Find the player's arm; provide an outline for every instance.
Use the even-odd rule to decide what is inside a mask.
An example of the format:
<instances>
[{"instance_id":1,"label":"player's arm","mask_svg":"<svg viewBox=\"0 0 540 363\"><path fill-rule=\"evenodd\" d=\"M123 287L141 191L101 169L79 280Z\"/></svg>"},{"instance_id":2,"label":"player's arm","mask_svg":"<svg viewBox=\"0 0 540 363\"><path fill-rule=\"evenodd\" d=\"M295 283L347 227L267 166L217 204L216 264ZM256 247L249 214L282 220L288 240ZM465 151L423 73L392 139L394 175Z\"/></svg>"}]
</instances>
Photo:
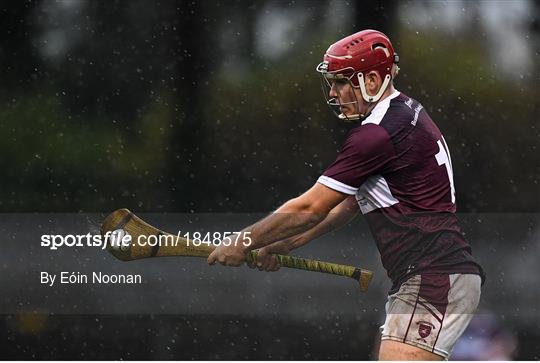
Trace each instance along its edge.
<instances>
[{"instance_id":1,"label":"player's arm","mask_svg":"<svg viewBox=\"0 0 540 363\"><path fill-rule=\"evenodd\" d=\"M304 232L312 228L323 221L332 209L333 209L345 199L347 195L334 190L320 183L315 183L315 185L303 194L296 198L290 200L284 204L273 213L265 218L241 231L241 237L248 235L251 241L247 246L241 245L236 248L228 247L223 244L214 250L208 258L208 263L213 264L217 262L233 266L237 266L243 263L245 259L245 254L251 250L263 247L279 240L286 239Z\"/></svg>"},{"instance_id":2,"label":"player's arm","mask_svg":"<svg viewBox=\"0 0 540 363\"><path fill-rule=\"evenodd\" d=\"M320 224L327 219L329 214L347 198L345 194L338 192L317 182L311 189L299 197L289 201L282 206L271 215L259 222L247 228L254 237L253 242L247 250L251 250L266 246L270 243L292 237L306 232L315 228Z\"/></svg>"},{"instance_id":3,"label":"player's arm","mask_svg":"<svg viewBox=\"0 0 540 363\"><path fill-rule=\"evenodd\" d=\"M302 195L287 202L275 212L267 217L242 231L245 237L249 233L252 243L245 248L227 248L222 245L215 249L207 260L210 265L218 261L223 264L234 266L240 266L245 260L246 253L251 250L261 248L274 242L288 238L308 231L323 221L329 213L333 209L350 195L355 195L359 188L370 175L374 175L385 165L396 157L395 151L389 134L382 126L371 124L367 124L352 130L335 162L327 169L312 188Z\"/></svg>"},{"instance_id":4,"label":"player's arm","mask_svg":"<svg viewBox=\"0 0 540 363\"><path fill-rule=\"evenodd\" d=\"M277 242L286 246L289 251L296 249L321 236L329 232L336 230L340 228L352 220L358 214L358 205L354 196L349 196L344 200L331 210L324 220L312 228L302 233ZM273 246L272 245L266 246L268 247Z\"/></svg>"},{"instance_id":5,"label":"player's arm","mask_svg":"<svg viewBox=\"0 0 540 363\"><path fill-rule=\"evenodd\" d=\"M323 221L314 227L303 233L288 239L291 249L292 250L298 248L319 237L329 232L339 229L352 220L358 213L359 209L355 196L348 196L348 197L335 207L334 207Z\"/></svg>"},{"instance_id":6,"label":"player's arm","mask_svg":"<svg viewBox=\"0 0 540 363\"><path fill-rule=\"evenodd\" d=\"M330 211L330 212L324 220L312 228L304 232L286 239L278 241L260 249L258 253L257 264L258 270L275 271L280 267L277 259L270 254L286 254L329 232L339 229L351 221L358 213L359 208L355 196L348 196L348 197Z\"/></svg>"}]
</instances>

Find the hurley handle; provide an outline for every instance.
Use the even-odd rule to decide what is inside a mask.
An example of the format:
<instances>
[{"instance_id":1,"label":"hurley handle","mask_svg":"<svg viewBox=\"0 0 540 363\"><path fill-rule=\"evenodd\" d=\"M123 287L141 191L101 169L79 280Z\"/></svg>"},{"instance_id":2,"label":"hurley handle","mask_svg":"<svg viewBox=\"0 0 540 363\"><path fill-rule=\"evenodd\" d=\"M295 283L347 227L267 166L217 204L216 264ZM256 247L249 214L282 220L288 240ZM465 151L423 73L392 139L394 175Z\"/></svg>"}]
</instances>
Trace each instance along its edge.
<instances>
[{"instance_id":1,"label":"hurley handle","mask_svg":"<svg viewBox=\"0 0 540 363\"><path fill-rule=\"evenodd\" d=\"M358 281L360 285L360 290L364 292L367 291L370 282L373 276L371 271L351 266L327 262L284 255L274 254L280 265L284 267L331 274L353 278ZM251 251L246 258L249 263L255 263L258 255L258 251Z\"/></svg>"}]
</instances>

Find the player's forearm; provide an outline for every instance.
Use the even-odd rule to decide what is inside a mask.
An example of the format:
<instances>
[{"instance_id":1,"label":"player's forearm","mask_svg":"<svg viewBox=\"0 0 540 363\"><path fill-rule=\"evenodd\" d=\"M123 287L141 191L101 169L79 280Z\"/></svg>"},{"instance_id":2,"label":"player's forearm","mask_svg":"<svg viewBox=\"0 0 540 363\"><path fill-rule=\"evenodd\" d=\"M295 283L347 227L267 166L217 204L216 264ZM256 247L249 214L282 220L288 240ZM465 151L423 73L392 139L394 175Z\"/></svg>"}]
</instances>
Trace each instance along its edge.
<instances>
[{"instance_id":1,"label":"player's forearm","mask_svg":"<svg viewBox=\"0 0 540 363\"><path fill-rule=\"evenodd\" d=\"M285 204L276 211L262 220L247 228L242 232L250 232L252 242L246 249L251 250L263 247L277 241L286 239L300 234L311 229L325 219L328 213L316 211L309 205L303 205L301 201L297 199L293 199Z\"/></svg>"},{"instance_id":2,"label":"player's forearm","mask_svg":"<svg viewBox=\"0 0 540 363\"><path fill-rule=\"evenodd\" d=\"M353 198L352 200L345 200L328 214L324 220L310 229L302 233L289 238L283 242L288 245L290 250L296 249L321 236L329 232L339 229L348 223L357 215L358 211L356 203Z\"/></svg>"},{"instance_id":3,"label":"player's forearm","mask_svg":"<svg viewBox=\"0 0 540 363\"><path fill-rule=\"evenodd\" d=\"M340 215L336 213L331 212L323 221L307 231L295 237L291 243L291 249L295 249L302 246L315 239L325 234L338 229L342 227L346 224L353 218L354 218L355 214L344 215Z\"/></svg>"}]
</instances>

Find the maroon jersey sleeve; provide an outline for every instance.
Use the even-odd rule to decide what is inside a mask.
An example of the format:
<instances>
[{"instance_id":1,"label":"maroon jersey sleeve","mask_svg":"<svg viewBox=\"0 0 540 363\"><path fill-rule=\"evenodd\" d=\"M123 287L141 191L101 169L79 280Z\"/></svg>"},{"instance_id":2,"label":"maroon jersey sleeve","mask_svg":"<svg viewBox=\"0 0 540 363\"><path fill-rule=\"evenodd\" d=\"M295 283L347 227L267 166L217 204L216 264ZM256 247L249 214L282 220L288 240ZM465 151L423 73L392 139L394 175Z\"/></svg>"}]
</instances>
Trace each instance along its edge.
<instances>
[{"instance_id":1,"label":"maroon jersey sleeve","mask_svg":"<svg viewBox=\"0 0 540 363\"><path fill-rule=\"evenodd\" d=\"M349 134L336 160L326 170L321 177L319 177L318 182L340 192L353 196L368 177L378 172L390 161L396 157L393 145L390 137L388 133L383 127L373 124L366 124L353 129Z\"/></svg>"}]
</instances>

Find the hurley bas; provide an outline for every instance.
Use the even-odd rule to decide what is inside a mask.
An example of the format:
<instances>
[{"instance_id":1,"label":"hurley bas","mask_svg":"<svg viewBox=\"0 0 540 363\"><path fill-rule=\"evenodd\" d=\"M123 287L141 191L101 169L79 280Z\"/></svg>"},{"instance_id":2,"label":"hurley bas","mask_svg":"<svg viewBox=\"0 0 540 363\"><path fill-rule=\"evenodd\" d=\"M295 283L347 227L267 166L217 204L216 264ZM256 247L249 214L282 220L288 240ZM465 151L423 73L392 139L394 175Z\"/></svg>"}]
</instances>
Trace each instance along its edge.
<instances>
[{"instance_id":1,"label":"hurley bas","mask_svg":"<svg viewBox=\"0 0 540 363\"><path fill-rule=\"evenodd\" d=\"M53 274L43 271L41 273L41 284L45 284L52 287L55 283L66 284L142 284L142 276L138 274L105 274L101 272L92 272L91 274L87 274L78 272L71 272L63 271L59 273Z\"/></svg>"}]
</instances>

